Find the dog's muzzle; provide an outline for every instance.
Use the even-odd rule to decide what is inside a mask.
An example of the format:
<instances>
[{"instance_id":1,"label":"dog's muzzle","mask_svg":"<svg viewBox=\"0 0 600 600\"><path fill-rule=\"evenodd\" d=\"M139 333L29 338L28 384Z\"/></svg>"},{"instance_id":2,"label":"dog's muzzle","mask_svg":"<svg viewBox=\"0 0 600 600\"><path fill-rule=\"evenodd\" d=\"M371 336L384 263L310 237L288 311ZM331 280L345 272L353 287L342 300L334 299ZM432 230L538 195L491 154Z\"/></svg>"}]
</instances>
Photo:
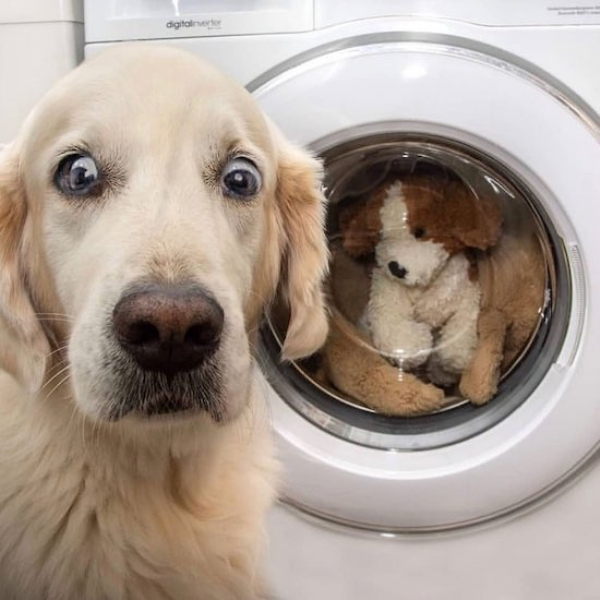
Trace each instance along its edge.
<instances>
[{"instance_id":1,"label":"dog's muzzle","mask_svg":"<svg viewBox=\"0 0 600 600\"><path fill-rule=\"evenodd\" d=\"M190 409L190 397L201 391L185 388L198 386L204 378L203 372L211 370L210 359L219 347L224 324L224 310L211 294L199 286L189 285L180 286L172 285L149 284L130 289L123 295L114 308L112 316L113 331L120 347L144 373L143 378L148 388L148 382L155 381L161 396L167 394L168 399L157 404L144 400L141 410L150 414L176 412Z\"/></svg>"}]
</instances>

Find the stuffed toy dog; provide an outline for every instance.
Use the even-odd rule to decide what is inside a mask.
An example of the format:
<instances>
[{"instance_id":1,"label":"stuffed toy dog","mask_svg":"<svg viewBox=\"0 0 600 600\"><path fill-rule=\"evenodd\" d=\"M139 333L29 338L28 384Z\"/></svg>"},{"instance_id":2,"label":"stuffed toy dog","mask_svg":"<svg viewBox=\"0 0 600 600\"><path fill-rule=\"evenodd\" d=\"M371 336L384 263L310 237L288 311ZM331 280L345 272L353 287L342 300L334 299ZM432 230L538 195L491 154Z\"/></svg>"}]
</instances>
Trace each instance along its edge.
<instances>
[{"instance_id":1,"label":"stuffed toy dog","mask_svg":"<svg viewBox=\"0 0 600 600\"><path fill-rule=\"evenodd\" d=\"M336 216L339 234L333 244L329 295L333 304L329 337L322 353L323 377L345 395L383 414L406 416L434 412L455 402L452 396L458 393L475 404L484 404L496 394L500 378L527 346L538 324L545 293L546 271L540 245L532 232L522 225L529 216L515 213L511 223L503 223L503 215L495 200L475 194L461 182L437 176L408 175L387 179L364 196L340 206Z\"/></svg>"},{"instance_id":2,"label":"stuffed toy dog","mask_svg":"<svg viewBox=\"0 0 600 600\"><path fill-rule=\"evenodd\" d=\"M353 401L358 401L368 407L386 415L409 416L433 412L445 407L447 401L443 390L423 381L413 374L404 372L383 358L374 347L368 331L360 323L368 298L370 276L368 267L353 259L339 247L334 247L329 293L334 307L330 319L330 330L328 339L322 351L323 383L328 381Z\"/></svg>"},{"instance_id":3,"label":"stuffed toy dog","mask_svg":"<svg viewBox=\"0 0 600 600\"><path fill-rule=\"evenodd\" d=\"M345 248L355 256L371 249L364 246L358 251L357 236L379 218L379 233L375 248L376 265L372 272L370 294L366 312L366 322L375 346L385 357L404 371L412 372L424 366L430 382L445 386L456 383L469 363L477 344L477 324L481 294L477 276L475 251L486 251L496 243L501 235L501 214L495 203L476 196L459 181L447 181L420 176L386 183L373 193L368 204L362 211L345 220Z\"/></svg>"},{"instance_id":4,"label":"stuffed toy dog","mask_svg":"<svg viewBox=\"0 0 600 600\"><path fill-rule=\"evenodd\" d=\"M339 212L340 246L334 245L330 295L337 310L333 311L330 336L323 350L326 377L343 393L382 413L397 415L411 415L437 411L447 405L448 400L440 386L452 385L471 361L477 342L477 324L481 294L477 281L476 256L495 244L500 236L502 221L500 211L495 203L477 198L459 181L420 175L385 181L364 198L341 208Z\"/></svg>"}]
</instances>

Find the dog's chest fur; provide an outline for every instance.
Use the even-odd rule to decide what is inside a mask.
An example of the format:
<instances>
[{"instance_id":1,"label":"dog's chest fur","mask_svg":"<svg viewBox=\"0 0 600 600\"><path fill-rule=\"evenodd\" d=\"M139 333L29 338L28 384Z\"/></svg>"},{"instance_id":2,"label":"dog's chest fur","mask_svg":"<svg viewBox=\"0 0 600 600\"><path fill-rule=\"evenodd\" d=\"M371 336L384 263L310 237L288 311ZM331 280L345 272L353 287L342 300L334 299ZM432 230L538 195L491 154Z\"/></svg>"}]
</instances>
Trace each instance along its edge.
<instances>
[{"instance_id":1,"label":"dog's chest fur","mask_svg":"<svg viewBox=\"0 0 600 600\"><path fill-rule=\"evenodd\" d=\"M87 600L248 600L260 597L257 564L262 538L258 517L273 498L272 480L275 467L270 458L270 441L266 432L261 444L248 444L242 429L217 433L210 445L230 444L226 457L217 459L207 444L177 443L161 448L158 438L156 451L131 453L131 446L84 427L79 417L57 406L53 419L48 419L54 400L50 397L42 407L12 390L11 397L0 396L0 479L0 578L3 600L67 600L83 598ZM15 402L22 402L23 410L15 410ZM261 431L257 423L254 436Z\"/></svg>"}]
</instances>

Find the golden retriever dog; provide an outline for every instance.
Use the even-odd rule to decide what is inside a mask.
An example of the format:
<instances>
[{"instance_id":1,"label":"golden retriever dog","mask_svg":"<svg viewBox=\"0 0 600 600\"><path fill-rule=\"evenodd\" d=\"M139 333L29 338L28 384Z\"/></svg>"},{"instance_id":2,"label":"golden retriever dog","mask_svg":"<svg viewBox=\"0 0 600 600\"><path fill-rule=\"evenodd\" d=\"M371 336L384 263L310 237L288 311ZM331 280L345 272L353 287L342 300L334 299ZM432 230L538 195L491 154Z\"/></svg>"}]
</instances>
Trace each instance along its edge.
<instances>
[{"instance_id":1,"label":"golden retriever dog","mask_svg":"<svg viewBox=\"0 0 600 600\"><path fill-rule=\"evenodd\" d=\"M311 354L324 342L327 327L321 285L327 263L320 163L282 138L242 87L195 57L175 49L133 44L112 50L84 63L56 85L33 111L16 140L0 153L0 364L5 372L0 378L0 597L4 600L233 600L262 598L267 593L261 573L264 514L274 496L277 468L270 439L266 406L251 349L261 314L278 288L288 301L291 316L283 351L285 359Z\"/></svg>"}]
</instances>

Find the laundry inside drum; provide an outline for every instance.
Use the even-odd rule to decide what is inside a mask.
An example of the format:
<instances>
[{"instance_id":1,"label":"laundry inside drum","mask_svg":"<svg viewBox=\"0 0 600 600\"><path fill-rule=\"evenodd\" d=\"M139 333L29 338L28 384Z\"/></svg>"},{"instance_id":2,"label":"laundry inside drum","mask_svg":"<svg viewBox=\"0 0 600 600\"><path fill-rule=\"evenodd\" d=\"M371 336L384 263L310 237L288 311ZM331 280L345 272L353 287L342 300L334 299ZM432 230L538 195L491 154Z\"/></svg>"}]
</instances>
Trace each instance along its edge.
<instances>
[{"instance_id":1,"label":"laundry inside drum","mask_svg":"<svg viewBox=\"0 0 600 600\"><path fill-rule=\"evenodd\" d=\"M330 312L330 335L322 351L296 364L286 376L299 379L302 398L326 412L334 401L356 412L389 417L386 432L414 419L429 431L438 427L422 417L434 416L442 429L461 412L466 422L475 411L499 402L515 408L542 378L550 363L548 343L558 348L562 330L555 318L557 296L567 297L568 280L561 265L560 243L543 211L543 203L499 163L468 148L442 139L381 135L336 146L323 154L327 174L325 184L329 204L327 228L331 260L326 289ZM276 340L283 340L287 320L281 304L270 313L270 330ZM495 410L495 419L508 412ZM363 417L360 427L369 428Z\"/></svg>"}]
</instances>

